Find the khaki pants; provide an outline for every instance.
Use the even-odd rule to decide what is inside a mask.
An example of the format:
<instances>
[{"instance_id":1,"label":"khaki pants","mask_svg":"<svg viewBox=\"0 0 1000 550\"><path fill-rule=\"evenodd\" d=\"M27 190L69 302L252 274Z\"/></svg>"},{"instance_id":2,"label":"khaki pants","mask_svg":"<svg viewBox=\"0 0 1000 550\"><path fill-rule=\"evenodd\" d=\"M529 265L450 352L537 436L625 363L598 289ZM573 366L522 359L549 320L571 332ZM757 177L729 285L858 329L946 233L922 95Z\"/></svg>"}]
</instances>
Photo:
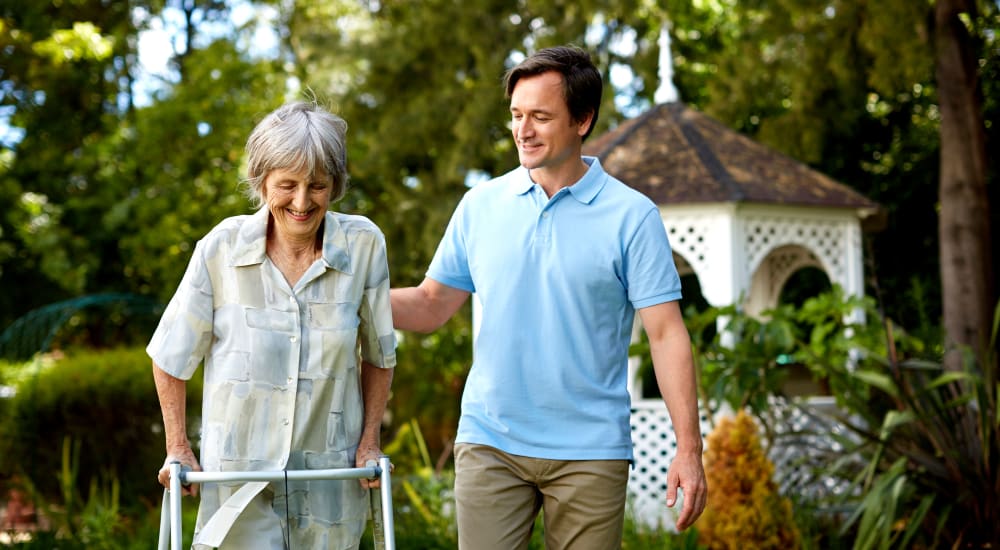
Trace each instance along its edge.
<instances>
[{"instance_id":1,"label":"khaki pants","mask_svg":"<svg viewBox=\"0 0 1000 550\"><path fill-rule=\"evenodd\" d=\"M455 450L456 479L455 488L460 550L515 550L527 547L537 512L542 509L546 550L609 550L621 547L629 464L627 460L549 460L511 455L489 446L466 444L458 444Z\"/></svg>"}]
</instances>

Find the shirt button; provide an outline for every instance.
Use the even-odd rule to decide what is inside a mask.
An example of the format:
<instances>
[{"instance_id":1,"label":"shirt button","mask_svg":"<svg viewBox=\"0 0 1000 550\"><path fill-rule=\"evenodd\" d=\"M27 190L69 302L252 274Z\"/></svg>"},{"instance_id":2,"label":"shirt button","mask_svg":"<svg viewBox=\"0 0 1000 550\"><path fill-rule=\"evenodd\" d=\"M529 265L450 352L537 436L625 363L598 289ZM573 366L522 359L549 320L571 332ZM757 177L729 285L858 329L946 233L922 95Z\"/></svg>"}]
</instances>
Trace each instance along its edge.
<instances>
[{"instance_id":1,"label":"shirt button","mask_svg":"<svg viewBox=\"0 0 1000 550\"><path fill-rule=\"evenodd\" d=\"M290 302L294 303L296 302L296 298L293 296L289 296Z\"/></svg>"},{"instance_id":2,"label":"shirt button","mask_svg":"<svg viewBox=\"0 0 1000 550\"><path fill-rule=\"evenodd\" d=\"M549 216L549 212L544 212L542 215L543 218L548 218Z\"/></svg>"},{"instance_id":3,"label":"shirt button","mask_svg":"<svg viewBox=\"0 0 1000 550\"><path fill-rule=\"evenodd\" d=\"M287 383L290 384L292 383L294 379L291 377L287 377Z\"/></svg>"},{"instance_id":4,"label":"shirt button","mask_svg":"<svg viewBox=\"0 0 1000 550\"><path fill-rule=\"evenodd\" d=\"M287 418L282 421L282 424L287 426L290 423L288 419Z\"/></svg>"},{"instance_id":5,"label":"shirt button","mask_svg":"<svg viewBox=\"0 0 1000 550\"><path fill-rule=\"evenodd\" d=\"M295 342L297 341L297 337L295 336L291 336L290 339L290 341L294 343Z\"/></svg>"}]
</instances>

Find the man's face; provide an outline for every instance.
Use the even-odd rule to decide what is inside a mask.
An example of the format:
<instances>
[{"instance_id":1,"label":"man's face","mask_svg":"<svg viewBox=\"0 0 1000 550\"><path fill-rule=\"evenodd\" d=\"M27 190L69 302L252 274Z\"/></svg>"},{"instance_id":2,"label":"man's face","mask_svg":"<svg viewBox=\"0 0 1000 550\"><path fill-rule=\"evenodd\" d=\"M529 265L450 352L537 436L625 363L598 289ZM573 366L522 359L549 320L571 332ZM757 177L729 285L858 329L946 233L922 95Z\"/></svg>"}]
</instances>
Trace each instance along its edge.
<instances>
[{"instance_id":1,"label":"man's face","mask_svg":"<svg viewBox=\"0 0 1000 550\"><path fill-rule=\"evenodd\" d=\"M582 140L589 126L591 116L582 121L575 121L571 116L564 97L564 84L562 74L551 71L537 75L524 77L518 80L511 95L510 110L512 117L512 132L518 151L520 163L529 170L542 169L557 171L561 168L579 163Z\"/></svg>"}]
</instances>

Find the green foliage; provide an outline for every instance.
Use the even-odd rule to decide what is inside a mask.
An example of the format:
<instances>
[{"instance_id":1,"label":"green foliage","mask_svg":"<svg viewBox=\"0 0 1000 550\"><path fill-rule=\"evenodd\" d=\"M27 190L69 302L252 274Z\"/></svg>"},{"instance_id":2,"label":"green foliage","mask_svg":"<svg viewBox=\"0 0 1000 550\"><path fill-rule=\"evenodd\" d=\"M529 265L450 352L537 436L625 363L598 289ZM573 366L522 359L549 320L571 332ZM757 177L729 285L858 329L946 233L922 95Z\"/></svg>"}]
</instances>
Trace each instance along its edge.
<instances>
[{"instance_id":1,"label":"green foliage","mask_svg":"<svg viewBox=\"0 0 1000 550\"><path fill-rule=\"evenodd\" d=\"M0 471L30 482L39 496L52 500L76 494L60 484L71 478L77 482L76 492L86 494L94 480L104 485L116 479L122 507L135 508L159 503L160 489L153 475L162 463L164 455L161 415L152 376L150 360L142 349L117 349L102 351L74 351L65 356L38 356L19 370L7 369L4 379L17 390L14 397L4 401L0 423ZM188 411L200 411L201 389L198 377L189 383ZM61 460L60 445L67 436L75 442L69 461ZM67 465L71 467L73 475L53 476ZM193 423L199 415L189 413L188 417Z\"/></svg>"},{"instance_id":2,"label":"green foliage","mask_svg":"<svg viewBox=\"0 0 1000 550\"><path fill-rule=\"evenodd\" d=\"M395 371L391 397L388 404L391 419L421 419L422 437L426 437L428 451L436 464L448 460L460 412L460 404L465 378L471 362L472 346L471 330L466 315L454 320L443 329L428 335L412 333L401 334L397 354L398 365ZM405 433L392 435L394 431L407 429L408 424L397 424L391 420L384 426L390 437L405 437Z\"/></svg>"},{"instance_id":3,"label":"green foliage","mask_svg":"<svg viewBox=\"0 0 1000 550\"><path fill-rule=\"evenodd\" d=\"M393 496L395 528L397 535L397 547L401 549L447 549L457 547L457 528L455 522L454 496L453 492L454 474L452 470L441 470L432 463L422 431L414 417L400 428L392 442L386 445L383 450L391 459L396 468L393 477Z\"/></svg>"},{"instance_id":4,"label":"green foliage","mask_svg":"<svg viewBox=\"0 0 1000 550\"><path fill-rule=\"evenodd\" d=\"M117 547L114 541L122 533L125 526L121 519L119 506L120 486L112 471L106 481L99 482L96 477L91 479L87 500L83 500L79 492L78 485L80 477L80 444L67 435L63 440L61 466L56 476L60 490L60 498L53 502L40 494L30 479L24 478L23 483L39 507L38 514L49 524L46 529L58 539L77 542L84 548L111 550Z\"/></svg>"},{"instance_id":5,"label":"green foliage","mask_svg":"<svg viewBox=\"0 0 1000 550\"><path fill-rule=\"evenodd\" d=\"M852 477L857 490L848 496L860 495L859 505L847 525L857 528L856 548L963 547L985 547L1000 539L1000 404L1000 387L994 370L988 367L995 359L994 352L1000 311L997 307L990 346L980 354L967 353L960 371L946 370L940 363L902 358L866 365L847 375L862 383L866 391L846 395L846 409L852 416L841 419L858 437L858 443L844 450L849 454L855 453L863 459L858 468L852 462L840 462L838 474Z\"/></svg>"},{"instance_id":6,"label":"green foliage","mask_svg":"<svg viewBox=\"0 0 1000 550\"><path fill-rule=\"evenodd\" d=\"M172 295L194 250L194 243L225 217L252 212L239 187L245 141L255 124L268 112L284 100L280 75L272 65L248 60L228 41L220 40L187 55L185 62L187 80L175 86L152 108L140 110L134 115L134 124L123 126L112 142L117 163L107 169L109 178L125 183L119 199L108 206L102 218L106 231L117 236L123 261L118 268L127 287L145 295L155 296L165 304Z\"/></svg>"},{"instance_id":7,"label":"green foliage","mask_svg":"<svg viewBox=\"0 0 1000 550\"><path fill-rule=\"evenodd\" d=\"M700 550L706 548L698 542L699 533L696 527L688 529L681 533L676 533L664 530L655 530L647 527L637 522L631 516L627 515L625 521L621 550L649 550L653 549L670 550Z\"/></svg>"},{"instance_id":8,"label":"green foliage","mask_svg":"<svg viewBox=\"0 0 1000 550\"><path fill-rule=\"evenodd\" d=\"M115 477L101 482L92 480L86 501L74 492L53 500L38 494L29 481L23 484L33 493L42 517L46 518L37 531L31 532L27 540L3 546L22 550L51 550L57 548L61 550L146 550L153 548L160 535L161 507L147 508L140 510L124 510L119 505L119 486ZM185 497L182 510L183 521L182 546L187 549L191 545L198 507L193 497ZM60 484L69 491L74 491L79 484L75 481L80 472L75 462L64 453L63 468L56 475L60 480ZM64 449L71 447L78 449L78 445L67 441Z\"/></svg>"},{"instance_id":9,"label":"green foliage","mask_svg":"<svg viewBox=\"0 0 1000 550\"><path fill-rule=\"evenodd\" d=\"M119 191L119 185L103 185L96 173L109 159L93 154L103 136L112 131L130 102L118 95L131 84L130 74L136 59L132 9L140 9L147 3L113 4L92 0L57 3L7 2L0 10L0 65L4 66L0 104L10 116L3 124L23 131L23 139L15 143L6 134L0 144L0 153L7 160L0 172L0 198L7 207L0 217L0 282L6 288L19 288L19 293L5 293L0 299L0 324L6 324L21 312L95 287L101 277L104 263L113 252L113 236L101 233L97 220Z\"/></svg>"},{"instance_id":10,"label":"green foliage","mask_svg":"<svg viewBox=\"0 0 1000 550\"><path fill-rule=\"evenodd\" d=\"M725 403L734 410L747 409L759 418L768 430L773 423L770 397L784 395L783 385L793 364L804 366L816 381L827 386L842 404L845 398L859 389L847 373L859 361L872 360L887 353L882 327L874 321L879 315L871 298L845 295L839 286L834 285L831 290L805 300L800 307L784 305L762 312L760 317L750 316L735 306L713 307L700 312L690 309L685 313L685 321L690 332L699 379L699 387L705 402ZM924 352L922 344L901 332L894 337L894 344L904 349ZM721 322L723 330L715 330Z\"/></svg>"},{"instance_id":11,"label":"green foliage","mask_svg":"<svg viewBox=\"0 0 1000 550\"><path fill-rule=\"evenodd\" d=\"M757 426L750 415L741 409L736 416L723 418L708 437L706 444L705 465L708 485L710 489L705 511L698 522L699 540L710 549L750 548L767 549L791 549L800 547L800 535L794 523L791 501L781 496L774 480L774 467L761 447Z\"/></svg>"},{"instance_id":12,"label":"green foliage","mask_svg":"<svg viewBox=\"0 0 1000 550\"><path fill-rule=\"evenodd\" d=\"M788 372L779 362L793 351L796 339L796 328L789 318L791 311L787 306L771 313L775 315L767 322L740 313L734 306L719 308L712 308L701 313L691 314L685 318L691 320L692 343L696 352L697 364L703 394L728 403L735 411L747 407L756 412L764 412L768 407L767 398L778 392ZM714 325L720 317L725 320L725 331L715 333L709 342L702 341L705 328ZM735 334L735 339L728 341Z\"/></svg>"},{"instance_id":13,"label":"green foliage","mask_svg":"<svg viewBox=\"0 0 1000 550\"><path fill-rule=\"evenodd\" d=\"M983 365L993 364L1000 307L994 322L994 339L981 354L967 353L962 371L949 371L931 358L940 355L940 347L929 347L881 318L869 300L846 299L836 287L832 292L807 300L797 312L777 307L764 320L752 321L733 313L726 328L741 328L743 332L722 332L719 338L731 337L731 349L749 355L748 361L728 357L724 345L714 341L698 354L704 367L701 385L709 399L719 399L754 412L765 424L769 441L776 438L766 396L780 394L776 376L753 381L762 361L777 369L774 353L780 353L805 366L826 383L838 405L837 420L850 431L816 433L832 442L818 477L848 481L851 486L836 502L800 502L800 508L812 510L823 522L821 508L840 505L853 511L840 533L825 536L830 543L852 536L855 548L978 547L999 537L1000 515L1000 414L996 371ZM708 311L692 323L693 335L716 318ZM866 322L859 322L860 311L866 312Z\"/></svg>"}]
</instances>

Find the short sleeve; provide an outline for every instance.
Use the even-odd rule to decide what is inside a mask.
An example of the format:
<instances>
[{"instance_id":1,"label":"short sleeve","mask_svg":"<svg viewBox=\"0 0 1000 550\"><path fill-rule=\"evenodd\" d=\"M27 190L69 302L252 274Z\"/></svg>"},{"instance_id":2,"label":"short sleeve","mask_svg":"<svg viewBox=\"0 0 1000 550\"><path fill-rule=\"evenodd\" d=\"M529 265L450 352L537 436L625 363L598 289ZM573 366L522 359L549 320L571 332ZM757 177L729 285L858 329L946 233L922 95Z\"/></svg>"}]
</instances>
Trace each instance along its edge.
<instances>
[{"instance_id":1,"label":"short sleeve","mask_svg":"<svg viewBox=\"0 0 1000 550\"><path fill-rule=\"evenodd\" d=\"M681 284L673 259L671 246L664 226L657 210L654 206L645 215L628 244L625 253L625 270L628 298L634 308L638 309L681 299Z\"/></svg>"},{"instance_id":2,"label":"short sleeve","mask_svg":"<svg viewBox=\"0 0 1000 550\"><path fill-rule=\"evenodd\" d=\"M469 292L474 294L475 286L471 274L468 258L467 236L468 222L467 216L469 195L467 193L455 210L426 273L428 277L448 286Z\"/></svg>"},{"instance_id":3,"label":"short sleeve","mask_svg":"<svg viewBox=\"0 0 1000 550\"><path fill-rule=\"evenodd\" d=\"M151 359L164 371L173 376L185 380L190 379L207 354L212 340L213 306L212 287L204 255L204 241L199 241L177 290L168 304L146 350Z\"/></svg>"},{"instance_id":4,"label":"short sleeve","mask_svg":"<svg viewBox=\"0 0 1000 550\"><path fill-rule=\"evenodd\" d=\"M390 302L390 282L384 236L379 232L370 241L372 249L368 255L369 261L364 275L366 283L360 311L359 337L362 360L380 368L393 368L396 363L396 342Z\"/></svg>"}]
</instances>

